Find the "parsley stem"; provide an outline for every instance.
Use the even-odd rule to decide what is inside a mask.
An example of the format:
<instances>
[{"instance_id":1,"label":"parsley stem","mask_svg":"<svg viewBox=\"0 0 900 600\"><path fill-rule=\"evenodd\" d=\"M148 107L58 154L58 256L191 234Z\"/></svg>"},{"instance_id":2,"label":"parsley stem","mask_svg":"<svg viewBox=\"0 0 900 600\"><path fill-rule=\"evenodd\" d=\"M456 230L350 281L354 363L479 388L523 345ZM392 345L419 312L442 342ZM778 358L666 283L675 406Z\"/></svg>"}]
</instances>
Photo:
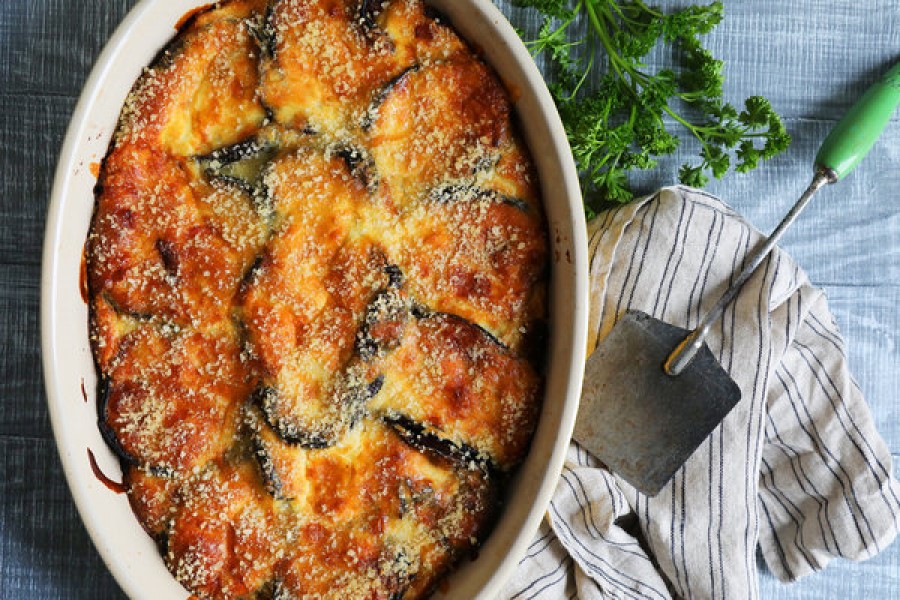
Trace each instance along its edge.
<instances>
[{"instance_id":1,"label":"parsley stem","mask_svg":"<svg viewBox=\"0 0 900 600\"><path fill-rule=\"evenodd\" d=\"M637 99L639 96L636 86L644 86L649 79L644 73L631 67L621 56L617 51L608 31L606 24L602 22L597 12L597 8L591 0L587 0L584 6L592 26L607 53L608 63L622 81L631 83L628 87L629 92ZM614 23L614 16L607 12L603 12L604 16Z\"/></svg>"},{"instance_id":2,"label":"parsley stem","mask_svg":"<svg viewBox=\"0 0 900 600\"><path fill-rule=\"evenodd\" d=\"M759 160L770 158L785 149L791 140L781 121L766 99L755 95L745 101L746 111L739 112L722 98L723 66L700 42L700 36L712 30L722 19L723 2L695 3L669 11L647 5L644 0L512 0L517 6L531 6L544 14L544 24L535 40L528 46L536 54L544 53L559 77L551 85L581 175L585 194L599 192L603 198L625 202L634 197L626 177L631 170L654 168L658 156L672 154L680 141L670 130L670 117L701 143L700 165L684 164L679 171L681 182L700 187L707 181L706 172L720 178L737 159L736 170L742 172L755 168ZM678 47L678 65L654 70L643 62L649 52L661 44ZM586 213L593 214L590 201L586 202ZM760 149L758 137L765 143Z\"/></svg>"},{"instance_id":3,"label":"parsley stem","mask_svg":"<svg viewBox=\"0 0 900 600\"><path fill-rule=\"evenodd\" d=\"M628 26L629 29L633 34L635 25L640 25L640 22L628 16L622 9L617 2L611 2L607 0L604 5L604 10L609 14L610 9L615 12L622 21L624 23Z\"/></svg>"},{"instance_id":4,"label":"parsley stem","mask_svg":"<svg viewBox=\"0 0 900 600\"><path fill-rule=\"evenodd\" d=\"M706 145L703 136L700 135L698 127L697 127L682 117L667 105L664 105L664 111L691 132L695 137Z\"/></svg>"},{"instance_id":5,"label":"parsley stem","mask_svg":"<svg viewBox=\"0 0 900 600\"><path fill-rule=\"evenodd\" d=\"M585 8L591 24L608 54L609 62L621 79L626 79L618 63L624 63L616 52L611 40L608 35L607 29L605 24L601 23L599 16L597 15L596 8L592 2L588 0L585 5Z\"/></svg>"},{"instance_id":6,"label":"parsley stem","mask_svg":"<svg viewBox=\"0 0 900 600\"><path fill-rule=\"evenodd\" d=\"M663 18L664 16L662 13L647 5L640 0L634 0L634 4L640 7L641 10L657 18Z\"/></svg>"}]
</instances>

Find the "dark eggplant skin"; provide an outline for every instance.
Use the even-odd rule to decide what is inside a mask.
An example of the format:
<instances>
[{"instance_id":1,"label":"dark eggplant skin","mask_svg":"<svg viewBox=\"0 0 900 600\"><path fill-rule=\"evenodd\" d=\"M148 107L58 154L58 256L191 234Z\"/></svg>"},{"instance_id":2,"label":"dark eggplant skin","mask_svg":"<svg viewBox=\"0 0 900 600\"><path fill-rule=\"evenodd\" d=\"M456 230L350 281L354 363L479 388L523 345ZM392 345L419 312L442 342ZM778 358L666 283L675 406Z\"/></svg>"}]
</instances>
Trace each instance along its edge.
<instances>
[{"instance_id":1,"label":"dark eggplant skin","mask_svg":"<svg viewBox=\"0 0 900 600\"><path fill-rule=\"evenodd\" d=\"M169 241L161 238L156 240L154 245L161 258L165 271L172 276L177 276L178 270L178 257L176 249L173 243Z\"/></svg>"},{"instance_id":2,"label":"dark eggplant skin","mask_svg":"<svg viewBox=\"0 0 900 600\"><path fill-rule=\"evenodd\" d=\"M398 289L403 285L404 277L402 270L398 265L390 264L384 267L384 272L389 276L388 287Z\"/></svg>"},{"instance_id":3,"label":"dark eggplant skin","mask_svg":"<svg viewBox=\"0 0 900 600\"><path fill-rule=\"evenodd\" d=\"M169 531L164 531L152 537L153 541L156 546L159 553L163 557L167 555L169 550Z\"/></svg>"},{"instance_id":4,"label":"dark eggplant skin","mask_svg":"<svg viewBox=\"0 0 900 600\"><path fill-rule=\"evenodd\" d=\"M238 600L273 600L276 598L275 593L275 580L264 583L259 589L258 589L245 596L242 597Z\"/></svg>"},{"instance_id":5,"label":"dark eggplant skin","mask_svg":"<svg viewBox=\"0 0 900 600\"><path fill-rule=\"evenodd\" d=\"M414 317L418 319L423 319L431 317L437 314L429 309L425 306L417 303L414 303L410 310L410 314Z\"/></svg>"},{"instance_id":6,"label":"dark eggplant skin","mask_svg":"<svg viewBox=\"0 0 900 600\"><path fill-rule=\"evenodd\" d=\"M509 351L509 347L505 344L489 331L480 325L458 315L450 313L444 313L432 311L422 305L416 304L411 309L410 314L420 320L432 318L444 318L451 319L475 328L490 342L504 351Z\"/></svg>"},{"instance_id":7,"label":"dark eggplant skin","mask_svg":"<svg viewBox=\"0 0 900 600\"><path fill-rule=\"evenodd\" d=\"M265 250L257 255L249 266L244 272L238 285L238 293L242 295L245 294L254 281L257 273L265 263L267 255ZM246 330L246 326L242 323L242 327Z\"/></svg>"},{"instance_id":8,"label":"dark eggplant skin","mask_svg":"<svg viewBox=\"0 0 900 600\"><path fill-rule=\"evenodd\" d=\"M250 435L252 451L254 456L267 491L277 500L291 500L283 494L284 487L280 477L276 470L269 450L260 432L254 432Z\"/></svg>"},{"instance_id":9,"label":"dark eggplant skin","mask_svg":"<svg viewBox=\"0 0 900 600\"><path fill-rule=\"evenodd\" d=\"M382 5L382 0L361 0L359 5L357 22L366 30L373 30L378 28L377 17Z\"/></svg>"},{"instance_id":10,"label":"dark eggplant skin","mask_svg":"<svg viewBox=\"0 0 900 600\"><path fill-rule=\"evenodd\" d=\"M334 150L334 154L341 158L346 164L352 176L358 180L371 194L377 189L379 180L374 161L368 153L358 147L347 145L341 145Z\"/></svg>"},{"instance_id":11,"label":"dark eggplant skin","mask_svg":"<svg viewBox=\"0 0 900 600\"><path fill-rule=\"evenodd\" d=\"M378 40L393 51L394 44L392 39L379 22L379 17L386 3L382 0L359 0L359 4L353 24L359 32L370 44L374 44Z\"/></svg>"},{"instance_id":12,"label":"dark eggplant skin","mask_svg":"<svg viewBox=\"0 0 900 600\"><path fill-rule=\"evenodd\" d=\"M383 573L389 574L386 583L388 588L393 590L388 598L391 600L402 600L416 574L413 568L413 562L407 552L404 548L393 548L392 556L386 556L381 559L383 562L390 563L386 567L381 569Z\"/></svg>"},{"instance_id":13,"label":"dark eggplant skin","mask_svg":"<svg viewBox=\"0 0 900 600\"><path fill-rule=\"evenodd\" d=\"M445 184L434 188L429 196L433 202L444 204L469 200L495 202L509 205L525 213L530 211L529 205L523 200L505 195L493 190L478 187L468 184Z\"/></svg>"},{"instance_id":14,"label":"dark eggplant skin","mask_svg":"<svg viewBox=\"0 0 900 600\"><path fill-rule=\"evenodd\" d=\"M208 154L196 157L202 163L218 162L226 165L236 162L257 157L266 151L271 149L271 145L259 141L256 137L252 137L231 145L216 149Z\"/></svg>"},{"instance_id":15,"label":"dark eggplant skin","mask_svg":"<svg viewBox=\"0 0 900 600\"><path fill-rule=\"evenodd\" d=\"M384 375L378 375L375 379L368 383L365 389L366 395L366 400L370 399L379 393L383 386L384 382Z\"/></svg>"},{"instance_id":16,"label":"dark eggplant skin","mask_svg":"<svg viewBox=\"0 0 900 600\"><path fill-rule=\"evenodd\" d=\"M256 137L252 137L234 144L217 149L208 154L194 157L208 178L214 181L220 181L237 186L251 194L255 198L264 195L261 176L270 160L274 157L278 150L277 146L270 141L260 139Z\"/></svg>"},{"instance_id":17,"label":"dark eggplant skin","mask_svg":"<svg viewBox=\"0 0 900 600\"><path fill-rule=\"evenodd\" d=\"M401 325L409 318L409 304L399 291L399 287L402 283L402 273L399 268L389 264L385 269L389 277L389 286L374 296L368 307L361 326L357 334L355 352L365 362L373 360L376 356L380 356L394 348L400 343L400 339L395 337L382 337L375 335L374 329L379 325L391 322L395 322Z\"/></svg>"},{"instance_id":18,"label":"dark eggplant skin","mask_svg":"<svg viewBox=\"0 0 900 600\"><path fill-rule=\"evenodd\" d=\"M272 24L273 3L269 2L266 7L264 14L255 20L248 23L248 30L258 47L261 57L265 59L270 59L274 56L276 31Z\"/></svg>"},{"instance_id":19,"label":"dark eggplant skin","mask_svg":"<svg viewBox=\"0 0 900 600\"><path fill-rule=\"evenodd\" d=\"M140 460L122 447L114 430L108 423L107 410L111 385L107 376L100 374L97 385L97 399L96 403L98 419L97 418L98 428L105 443L121 462L123 466L129 466L145 468L151 474L156 477L171 478L175 476L173 468L162 465L142 465Z\"/></svg>"},{"instance_id":20,"label":"dark eggplant skin","mask_svg":"<svg viewBox=\"0 0 900 600\"><path fill-rule=\"evenodd\" d=\"M440 436L437 432L423 424L413 420L404 414L394 411L388 411L381 415L381 420L395 431L403 441L415 449L427 454L432 453L450 461L460 467L466 469L477 469L489 475L497 471L498 467L492 464L490 458L479 452L474 448L463 443L457 443Z\"/></svg>"},{"instance_id":21,"label":"dark eggplant skin","mask_svg":"<svg viewBox=\"0 0 900 600\"><path fill-rule=\"evenodd\" d=\"M98 428L103 439L106 444L115 455L121 460L123 464L133 466L139 466L139 460L123 448L115 432L108 422L108 416L107 412L109 400L111 384L109 379L106 375L100 374L97 384L96 406L97 410L97 418Z\"/></svg>"},{"instance_id":22,"label":"dark eggplant skin","mask_svg":"<svg viewBox=\"0 0 900 600\"><path fill-rule=\"evenodd\" d=\"M272 600L296 600L289 591L285 590L283 584L276 579L274 582L274 588L273 593Z\"/></svg>"},{"instance_id":23,"label":"dark eggplant skin","mask_svg":"<svg viewBox=\"0 0 900 600\"><path fill-rule=\"evenodd\" d=\"M127 317L143 323L153 323L158 321L155 316L149 313L139 312L125 309L114 299L107 294L103 293L102 296L103 301L109 304L118 315Z\"/></svg>"},{"instance_id":24,"label":"dark eggplant skin","mask_svg":"<svg viewBox=\"0 0 900 600\"><path fill-rule=\"evenodd\" d=\"M260 386L251 394L251 402L261 409L265 423L286 443L307 448L324 448L333 445L334 441L317 432L308 432L296 427L291 428L281 421L276 414L276 404L278 400L278 391L274 387Z\"/></svg>"},{"instance_id":25,"label":"dark eggplant skin","mask_svg":"<svg viewBox=\"0 0 900 600\"><path fill-rule=\"evenodd\" d=\"M355 385L346 385L339 395L341 413L334 418L347 420L343 423L325 423L323 428L315 432L293 424L288 424L281 420L277 413L278 391L275 387L260 385L251 395L250 402L261 410L264 422L286 443L309 449L321 449L331 447L339 441L341 433L355 428L365 415L365 404L381 390L384 381L383 376L377 376L373 380Z\"/></svg>"},{"instance_id":26,"label":"dark eggplant skin","mask_svg":"<svg viewBox=\"0 0 900 600\"><path fill-rule=\"evenodd\" d=\"M398 84L411 74L419 70L420 66L417 64L408 67L387 82L380 88L376 91L371 100L369 105L364 114L360 125L363 131L369 131L372 127L377 119L380 107Z\"/></svg>"},{"instance_id":27,"label":"dark eggplant skin","mask_svg":"<svg viewBox=\"0 0 900 600\"><path fill-rule=\"evenodd\" d=\"M164 46L159 51L151 62L156 68L166 69L172 66L176 58L180 55L187 44L183 35L177 35ZM196 20L200 13L187 20L179 31L186 31Z\"/></svg>"}]
</instances>

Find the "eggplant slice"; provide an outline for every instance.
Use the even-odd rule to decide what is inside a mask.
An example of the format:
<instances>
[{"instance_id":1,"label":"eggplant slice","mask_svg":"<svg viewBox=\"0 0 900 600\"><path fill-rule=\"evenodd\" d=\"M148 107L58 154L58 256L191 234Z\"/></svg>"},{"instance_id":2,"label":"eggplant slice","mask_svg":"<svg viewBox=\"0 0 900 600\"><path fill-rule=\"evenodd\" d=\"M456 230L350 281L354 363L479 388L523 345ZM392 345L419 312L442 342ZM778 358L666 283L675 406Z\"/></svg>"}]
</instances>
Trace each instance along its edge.
<instances>
[{"instance_id":1,"label":"eggplant slice","mask_svg":"<svg viewBox=\"0 0 900 600\"><path fill-rule=\"evenodd\" d=\"M367 112L366 125L376 166L386 182L397 206L405 206L427 195L432 188L447 180L460 180L470 176L488 159L492 159L511 142L511 126L508 101L502 86L493 74L476 59L457 59L452 61L434 63L406 71L377 95Z\"/></svg>"},{"instance_id":2,"label":"eggplant slice","mask_svg":"<svg viewBox=\"0 0 900 600\"><path fill-rule=\"evenodd\" d=\"M258 456L276 501L283 506L282 511L306 515L302 525L295 528L289 552L276 569L276 597L292 598L315 596L327 590L335 597L353 597L349 590L362 583L376 591L375 598L401 597L411 590L416 598L423 590L416 588L431 582L416 580L420 569L442 572L477 542L475 532L492 517L497 502L487 472L467 470L435 453L422 453L405 442L392 428L378 420L370 419L336 445L325 449L309 449L286 444L265 423L257 408L251 407L249 424L261 446ZM324 579L309 577L310 572L325 573Z\"/></svg>"},{"instance_id":3,"label":"eggplant slice","mask_svg":"<svg viewBox=\"0 0 900 600\"><path fill-rule=\"evenodd\" d=\"M381 418L399 433L403 439L418 449L434 452L467 468L490 468L505 472L523 459L536 422L541 390L540 380L527 360L514 354L481 328L454 315L416 311L419 316L406 320L392 348L372 362L385 379L378 394L368 402L368 410Z\"/></svg>"},{"instance_id":4,"label":"eggplant slice","mask_svg":"<svg viewBox=\"0 0 900 600\"><path fill-rule=\"evenodd\" d=\"M179 508L170 517L167 551L163 558L176 579L197 595L206 598L255 598L260 593L271 593L271 583L277 556L284 552L285 540L276 534L278 517L273 499L260 488L256 465L249 460L230 461L216 460L197 472L185 477L182 484L184 498Z\"/></svg>"},{"instance_id":5,"label":"eggplant slice","mask_svg":"<svg viewBox=\"0 0 900 600\"><path fill-rule=\"evenodd\" d=\"M367 131L370 129L377 118L379 109L395 87L399 85L405 78L419 69L419 65L412 65L403 70L400 74L391 79L382 86L374 93L367 109L364 114L361 124L362 130Z\"/></svg>"},{"instance_id":6,"label":"eggplant slice","mask_svg":"<svg viewBox=\"0 0 900 600\"><path fill-rule=\"evenodd\" d=\"M334 153L345 161L350 172L371 194L377 189L378 183L378 175L375 167L374 162L368 152L361 147L346 143L338 145Z\"/></svg>"},{"instance_id":7,"label":"eggplant slice","mask_svg":"<svg viewBox=\"0 0 900 600\"><path fill-rule=\"evenodd\" d=\"M249 342L261 366L262 382L255 398L274 430L288 442L308 447L331 446L357 424L373 378L359 380L347 366L354 354L357 336L370 301L390 282L382 249L360 233L360 211L369 203L367 190L353 175L346 160L334 153L305 149L278 157L267 171L267 187L274 204L276 232L263 251L264 257L249 277L245 276L241 297L241 313ZM310 180L317 181L317 190L310 194Z\"/></svg>"},{"instance_id":8,"label":"eggplant slice","mask_svg":"<svg viewBox=\"0 0 900 600\"><path fill-rule=\"evenodd\" d=\"M109 402L110 386L109 378L101 373L97 383L97 423L101 436L106 444L115 455L126 465L135 466L139 464L138 459L129 452L125 450L119 440L114 427L110 425L107 407Z\"/></svg>"},{"instance_id":9,"label":"eggplant slice","mask_svg":"<svg viewBox=\"0 0 900 600\"><path fill-rule=\"evenodd\" d=\"M395 286L377 293L367 308L363 321L356 338L356 353L363 362L370 363L377 357L381 357L398 346L404 328L412 310L409 299ZM401 276L399 269L385 268L392 282L397 282Z\"/></svg>"},{"instance_id":10,"label":"eggplant slice","mask_svg":"<svg viewBox=\"0 0 900 600\"><path fill-rule=\"evenodd\" d=\"M261 65L261 98L279 123L298 129L311 127L315 130L334 134L344 129L344 123L351 120L350 115L361 111L370 92L403 68L397 64L392 40L378 25L379 3L360 3L353 1L301 0L297 2L275 1L267 16L263 33L271 52L265 52Z\"/></svg>"},{"instance_id":11,"label":"eggplant slice","mask_svg":"<svg viewBox=\"0 0 900 600\"><path fill-rule=\"evenodd\" d=\"M462 442L455 442L443 437L440 433L419 422L415 421L403 414L388 410L381 416L382 420L394 430L409 445L424 453L432 453L469 469L481 469L489 473L493 468L490 459L471 446Z\"/></svg>"},{"instance_id":12,"label":"eggplant slice","mask_svg":"<svg viewBox=\"0 0 900 600\"><path fill-rule=\"evenodd\" d=\"M257 205L265 204L266 194L262 175L266 167L279 150L273 141L255 137L230 146L218 149L207 155L198 157L197 160L204 173L213 180L235 185L249 193Z\"/></svg>"},{"instance_id":13,"label":"eggplant slice","mask_svg":"<svg viewBox=\"0 0 900 600\"><path fill-rule=\"evenodd\" d=\"M325 404L313 401L293 404L289 414L283 414L284 401L279 398L279 391L272 387L258 387L250 400L261 409L266 422L285 442L307 448L326 448L335 444L359 423L363 415L366 402L382 388L383 378L379 377L367 382L360 380L357 375L338 377L333 400Z\"/></svg>"},{"instance_id":14,"label":"eggplant slice","mask_svg":"<svg viewBox=\"0 0 900 600\"><path fill-rule=\"evenodd\" d=\"M408 293L420 303L438 312L456 314L482 327L508 347L518 352L529 343L530 327L545 310L542 297L535 294L536 284L546 277L545 267L547 244L542 216L525 202L491 190L468 184L445 184L436 188L426 200L410 204L400 215L402 226L406 231L415 232L415 236L389 236L385 238L386 253L405 275Z\"/></svg>"},{"instance_id":15,"label":"eggplant slice","mask_svg":"<svg viewBox=\"0 0 900 600\"><path fill-rule=\"evenodd\" d=\"M268 1L265 11L252 19L248 20L248 30L257 45L263 59L271 59L274 53L275 41L276 32L272 24L272 19L273 3Z\"/></svg>"},{"instance_id":16,"label":"eggplant slice","mask_svg":"<svg viewBox=\"0 0 900 600\"><path fill-rule=\"evenodd\" d=\"M238 426L238 409L250 391L247 367L240 359L239 341L230 335L185 329L173 330L163 323L131 323L131 329L120 338L115 356L106 367L98 391L98 418L102 435L114 452L129 464L138 465L157 473L186 471L203 465L223 454L232 443Z\"/></svg>"},{"instance_id":17,"label":"eggplant slice","mask_svg":"<svg viewBox=\"0 0 900 600\"><path fill-rule=\"evenodd\" d=\"M478 202L482 201L506 204L526 213L530 211L529 204L520 199L507 196L495 190L479 187L473 184L446 184L435 187L430 194L431 201L441 203L464 202Z\"/></svg>"},{"instance_id":18,"label":"eggplant slice","mask_svg":"<svg viewBox=\"0 0 900 600\"><path fill-rule=\"evenodd\" d=\"M161 50L151 68L145 69L132 91L133 104L127 104L117 131L116 143L128 144L140 138L142 144L149 141L177 157L183 157L206 153L217 147L231 144L250 135L261 126L265 116L264 108L256 96L259 72L257 44L253 37L247 35L246 21L255 19L251 2L233 2L219 8L208 7L196 13L184 23L178 36ZM215 69L218 77L195 77L195 73L207 73Z\"/></svg>"}]
</instances>

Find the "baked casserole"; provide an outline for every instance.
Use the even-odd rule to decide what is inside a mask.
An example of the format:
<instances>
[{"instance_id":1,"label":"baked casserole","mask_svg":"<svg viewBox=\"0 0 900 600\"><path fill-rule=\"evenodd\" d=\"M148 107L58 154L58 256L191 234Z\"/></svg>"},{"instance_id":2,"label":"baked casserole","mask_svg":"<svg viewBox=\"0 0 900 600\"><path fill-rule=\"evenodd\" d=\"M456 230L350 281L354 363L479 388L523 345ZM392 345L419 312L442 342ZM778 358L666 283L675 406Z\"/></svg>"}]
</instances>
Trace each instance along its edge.
<instances>
[{"instance_id":1,"label":"baked casserole","mask_svg":"<svg viewBox=\"0 0 900 600\"><path fill-rule=\"evenodd\" d=\"M230 0L192 14L133 86L100 171L86 253L92 347L98 372L98 423L104 438L122 461L126 491L137 518L157 542L168 569L192 594L202 598L419 598L431 592L454 563L477 549L502 501L504 482L524 458L540 411L546 315L547 235L536 176L527 150L515 131L509 92L444 19L417 0Z\"/></svg>"}]
</instances>

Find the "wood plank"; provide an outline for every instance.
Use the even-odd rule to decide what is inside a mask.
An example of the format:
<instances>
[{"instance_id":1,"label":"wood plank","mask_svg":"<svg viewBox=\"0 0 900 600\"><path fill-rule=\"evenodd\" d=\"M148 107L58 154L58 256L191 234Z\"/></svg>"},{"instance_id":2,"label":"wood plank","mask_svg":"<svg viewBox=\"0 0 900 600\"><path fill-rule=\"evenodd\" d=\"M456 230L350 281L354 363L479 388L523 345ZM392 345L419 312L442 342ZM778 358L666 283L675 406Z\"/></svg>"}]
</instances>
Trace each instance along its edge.
<instances>
[{"instance_id":1,"label":"wood plank","mask_svg":"<svg viewBox=\"0 0 900 600\"><path fill-rule=\"evenodd\" d=\"M35 265L40 264L45 220L57 158L75 101L66 97L45 97L29 101L14 95L0 94L0 138L4 148L0 156L0 215L0 264Z\"/></svg>"},{"instance_id":2,"label":"wood plank","mask_svg":"<svg viewBox=\"0 0 900 600\"><path fill-rule=\"evenodd\" d=\"M4 282L0 290L0 346L4 355L0 362L0 397L2 404L0 411L0 435L14 435L49 440L51 437L40 362L39 309L39 270L37 266L25 266L0 264L0 281Z\"/></svg>"},{"instance_id":3,"label":"wood plank","mask_svg":"<svg viewBox=\"0 0 900 600\"><path fill-rule=\"evenodd\" d=\"M732 102L741 102L749 95L765 95L783 116L830 119L840 115L854 102L861 90L873 82L891 65L899 59L897 41L900 37L900 11L895 0L862 0L858 2L836 2L832 0L805 0L796 2L768 3L761 1L725 2L724 20L705 38L705 43L717 58L725 59L725 98ZM535 11L512 8L510 0L496 0L496 4L509 16L514 24L530 32L538 30L539 22ZM661 66L672 67L672 54L670 49L648 55L648 69L655 70ZM662 4L667 10L699 3L689 0L673 0Z\"/></svg>"},{"instance_id":4,"label":"wood plank","mask_svg":"<svg viewBox=\"0 0 900 600\"><path fill-rule=\"evenodd\" d=\"M14 0L4 3L0 17L0 80L3 92L32 97L50 95L77 96L94 62L108 39L136 0L109 0L73 3L68 0Z\"/></svg>"},{"instance_id":5,"label":"wood plank","mask_svg":"<svg viewBox=\"0 0 900 600\"><path fill-rule=\"evenodd\" d=\"M40 598L46 600L121 600L125 597L99 557L82 525L68 490L53 442L47 440L0 437L0 558L0 595L4 598Z\"/></svg>"}]
</instances>

